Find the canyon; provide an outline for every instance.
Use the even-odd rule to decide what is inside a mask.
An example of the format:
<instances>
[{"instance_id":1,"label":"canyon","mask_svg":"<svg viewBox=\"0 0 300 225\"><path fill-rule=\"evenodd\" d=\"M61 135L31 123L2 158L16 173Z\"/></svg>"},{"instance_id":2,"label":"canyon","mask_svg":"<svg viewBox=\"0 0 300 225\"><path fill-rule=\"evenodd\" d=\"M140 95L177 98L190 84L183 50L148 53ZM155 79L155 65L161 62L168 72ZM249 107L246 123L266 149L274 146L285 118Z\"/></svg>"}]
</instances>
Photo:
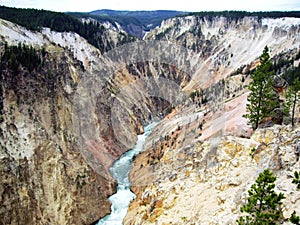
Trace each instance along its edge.
<instances>
[{"instance_id":1,"label":"canyon","mask_svg":"<svg viewBox=\"0 0 300 225\"><path fill-rule=\"evenodd\" d=\"M251 79L247 72L256 67L264 46L268 45L272 59L281 56L292 59L299 53L300 39L300 18L275 18L242 17L236 19L224 16L207 17L191 15L167 19L144 35L143 39L123 43L122 37L129 35L107 24L102 38L111 50L98 49L74 32L58 32L46 27L37 32L0 18L0 52L2 56L5 43L9 46L21 43L32 46L39 51L45 50L42 64L30 72L23 66L19 64L17 77L11 70L4 67L1 74L0 173L2 178L0 182L1 224L92 224L109 213L111 204L108 199L116 190L117 184L109 172L111 164L136 143L137 135L144 132L143 127L151 122L153 118L160 119L160 123L153 129L144 146L145 151L135 158L130 176L131 188L137 197L130 205L124 224L234 224L236 218L240 215L239 208L246 198L247 191L259 173L265 168L270 168L277 176L277 189L285 194L283 215L286 220L295 209L300 215L300 194L291 183L293 172L300 169L299 156L299 123L293 129L289 123L260 128L254 132L242 116L246 111L248 85ZM252 148L256 149L254 156L249 156ZM299 61L293 60L294 65L299 67ZM243 70L237 72L243 66Z\"/></svg>"}]
</instances>

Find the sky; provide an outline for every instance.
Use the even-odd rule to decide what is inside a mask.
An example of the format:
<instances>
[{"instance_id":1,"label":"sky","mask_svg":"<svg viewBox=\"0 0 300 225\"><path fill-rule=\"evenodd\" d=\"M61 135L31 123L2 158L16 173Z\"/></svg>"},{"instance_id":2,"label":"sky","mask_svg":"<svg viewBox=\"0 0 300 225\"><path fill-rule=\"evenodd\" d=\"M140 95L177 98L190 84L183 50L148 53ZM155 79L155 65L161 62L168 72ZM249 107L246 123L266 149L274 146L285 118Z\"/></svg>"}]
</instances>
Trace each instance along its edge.
<instances>
[{"instance_id":1,"label":"sky","mask_svg":"<svg viewBox=\"0 0 300 225\"><path fill-rule=\"evenodd\" d=\"M211 11L234 10L257 11L300 11L300 0L122 0L124 1L118 0L0 0L0 5L21 8L30 8L43 9L61 12L73 11L82 12L89 12L95 10L102 9L125 10L173 10L194 12L197 11Z\"/></svg>"}]
</instances>

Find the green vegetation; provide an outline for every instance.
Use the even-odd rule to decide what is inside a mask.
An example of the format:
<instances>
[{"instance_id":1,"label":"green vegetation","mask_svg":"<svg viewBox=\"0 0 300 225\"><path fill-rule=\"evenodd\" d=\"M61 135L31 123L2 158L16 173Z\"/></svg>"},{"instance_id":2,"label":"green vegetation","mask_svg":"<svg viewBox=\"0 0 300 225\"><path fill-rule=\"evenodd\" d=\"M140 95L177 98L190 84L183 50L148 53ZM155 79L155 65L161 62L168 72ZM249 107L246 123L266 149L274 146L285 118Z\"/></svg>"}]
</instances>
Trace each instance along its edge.
<instances>
[{"instance_id":1,"label":"green vegetation","mask_svg":"<svg viewBox=\"0 0 300 225\"><path fill-rule=\"evenodd\" d=\"M248 191L249 197L246 204L241 207L241 212L244 213L244 212L248 214L247 216L243 216L238 219L237 222L239 225L250 224L258 224L273 225L278 224L281 218L281 210L282 200L285 198L282 192L278 194L274 191L275 186L274 182L276 181L276 177L268 169L261 172L253 185L252 185L250 190Z\"/></svg>"},{"instance_id":2,"label":"green vegetation","mask_svg":"<svg viewBox=\"0 0 300 225\"><path fill-rule=\"evenodd\" d=\"M290 85L292 85L295 79L298 77L299 80L300 78L300 67L298 66L295 67L294 64L295 60L298 60L300 56L300 51L298 51L298 53L294 56L291 55L291 53L281 53L275 56L273 60L273 68L275 72L275 74L280 76Z\"/></svg>"},{"instance_id":3,"label":"green vegetation","mask_svg":"<svg viewBox=\"0 0 300 225\"><path fill-rule=\"evenodd\" d=\"M77 189L81 189L80 190L87 184L86 181L87 177L86 172L86 170L83 174L78 172L77 173L76 179L75 180Z\"/></svg>"},{"instance_id":4,"label":"green vegetation","mask_svg":"<svg viewBox=\"0 0 300 225\"><path fill-rule=\"evenodd\" d=\"M300 52L298 52L296 56L280 54L274 57L271 64L266 46L260 58L260 65L255 70L251 71L251 75L252 81L248 87L251 92L248 98L249 103L247 106L247 110L248 114L244 115L248 119L254 130L262 123L271 119L273 122L281 124L284 120L290 114L292 126L295 126L296 107L299 101L300 81L300 66L294 66L294 61L300 58ZM286 94L286 100L284 101L279 100L278 94L273 85L276 80L281 80L284 89L286 84L288 86ZM236 72L232 74L232 75L241 73L245 66L241 66ZM280 86L278 90L280 92Z\"/></svg>"},{"instance_id":5,"label":"green vegetation","mask_svg":"<svg viewBox=\"0 0 300 225\"><path fill-rule=\"evenodd\" d=\"M298 225L300 224L300 217L298 216L297 215L295 211L294 211L289 220L291 223Z\"/></svg>"},{"instance_id":6,"label":"green vegetation","mask_svg":"<svg viewBox=\"0 0 300 225\"><path fill-rule=\"evenodd\" d=\"M117 22L122 26L125 27L131 24L137 25L143 27L144 30L149 30L159 25L162 21L162 20L179 15L186 14L185 12L175 11L164 10L148 11L125 11L105 10L98 10L90 13L89 15L93 15L97 16L96 18L100 20L103 19L108 19L113 20Z\"/></svg>"},{"instance_id":7,"label":"green vegetation","mask_svg":"<svg viewBox=\"0 0 300 225\"><path fill-rule=\"evenodd\" d=\"M293 184L297 185L297 189L300 190L300 172L295 171L294 174L294 178L292 182Z\"/></svg>"},{"instance_id":8,"label":"green vegetation","mask_svg":"<svg viewBox=\"0 0 300 225\"><path fill-rule=\"evenodd\" d=\"M203 99L203 91L200 89L196 90L194 90L194 91L189 94L191 95L189 95L193 102L195 102L195 98L199 98Z\"/></svg>"},{"instance_id":9,"label":"green vegetation","mask_svg":"<svg viewBox=\"0 0 300 225\"><path fill-rule=\"evenodd\" d=\"M254 154L256 150L256 149L257 148L253 147L250 152L250 155L252 159L254 158Z\"/></svg>"},{"instance_id":10,"label":"green vegetation","mask_svg":"<svg viewBox=\"0 0 300 225\"><path fill-rule=\"evenodd\" d=\"M82 23L80 20L73 16L62 13L47 11L43 10L29 9L22 9L12 8L0 6L0 18L16 23L27 28L31 30L39 30L43 27L48 27L55 31L60 32L74 32L85 38L88 42L102 51L102 52L110 50L113 46L109 43L103 37L105 29L99 22L86 22ZM122 38L123 43L132 41L135 39L130 36L126 36Z\"/></svg>"},{"instance_id":11,"label":"green vegetation","mask_svg":"<svg viewBox=\"0 0 300 225\"><path fill-rule=\"evenodd\" d=\"M285 11L279 12L281 11L261 12L256 12L238 11L206 11L202 12L195 12L187 14L189 15L193 15L203 17L207 17L205 18L211 19L214 17L220 16L224 16L231 19L236 20L251 16L258 17L259 19L264 18L275 18L290 17L294 17L299 18L300 16L300 11Z\"/></svg>"},{"instance_id":12,"label":"green vegetation","mask_svg":"<svg viewBox=\"0 0 300 225\"><path fill-rule=\"evenodd\" d=\"M300 190L300 172L295 171L294 174L294 178L292 182L293 184L297 185L297 189ZM300 224L300 217L298 216L297 215L295 211L294 211L289 220L292 223L298 225Z\"/></svg>"},{"instance_id":13,"label":"green vegetation","mask_svg":"<svg viewBox=\"0 0 300 225\"><path fill-rule=\"evenodd\" d=\"M116 23L120 24L120 25L126 29L126 25L127 27L130 23L131 24L138 26L143 26L141 22L135 18L130 16L126 16L115 14L117 15L112 15L105 13L96 13L97 11L89 13L72 12L67 13L65 13L71 16L73 16L80 19L82 18L87 19L91 18L101 23L104 22L108 22L112 24L115 28L118 28Z\"/></svg>"},{"instance_id":14,"label":"green vegetation","mask_svg":"<svg viewBox=\"0 0 300 225\"><path fill-rule=\"evenodd\" d=\"M300 96L299 92L300 90L300 82L298 76L294 81L292 85L290 86L286 95L287 101L287 106L289 110L291 106L292 107L291 114L292 114L291 117L292 125L294 128L295 120L295 114L296 106L299 100Z\"/></svg>"},{"instance_id":15,"label":"green vegetation","mask_svg":"<svg viewBox=\"0 0 300 225\"><path fill-rule=\"evenodd\" d=\"M246 107L248 113L243 116L248 119L253 128L253 129L257 129L260 123L264 120L271 116L272 116L274 110L278 104L277 97L272 85L274 72L271 70L272 66L270 59L268 46L266 46L263 51L262 55L260 57L260 64L253 74L251 74L252 81L249 86L250 93L247 99L249 102Z\"/></svg>"},{"instance_id":16,"label":"green vegetation","mask_svg":"<svg viewBox=\"0 0 300 225\"><path fill-rule=\"evenodd\" d=\"M77 19L71 16L67 15L63 13L53 12L44 10L28 9L23 9L11 8L3 6L0 6L0 17L4 19L18 24L27 28L31 30L39 30L43 27L48 27L54 30L59 32L70 31L76 31L83 30L84 28L83 24Z\"/></svg>"},{"instance_id":17,"label":"green vegetation","mask_svg":"<svg viewBox=\"0 0 300 225\"><path fill-rule=\"evenodd\" d=\"M282 192L278 194L274 192L276 177L268 169L260 173L254 184L253 184L248 192L249 193L249 197L246 204L241 207L241 213L247 213L248 215L240 217L237 221L238 225L253 224L253 225L258 224L273 225L281 223L282 218L281 217L282 213L281 209L282 201L285 198ZM294 176L292 183L296 184L299 191L300 187L300 172L295 171ZM294 211L289 220L291 223L299 225L300 223L300 218Z\"/></svg>"},{"instance_id":18,"label":"green vegetation","mask_svg":"<svg viewBox=\"0 0 300 225\"><path fill-rule=\"evenodd\" d=\"M0 65L1 69L1 73L5 67L6 68L10 70L12 70L15 75L18 73L19 67L20 65L28 69L29 72L32 72L33 70L38 68L38 66L42 63L44 55L46 54L45 49L40 49L42 50L38 51L34 48L32 46L22 45L21 46L20 42L18 46L8 46L5 42L4 47L4 52L2 56L1 57Z\"/></svg>"},{"instance_id":19,"label":"green vegetation","mask_svg":"<svg viewBox=\"0 0 300 225\"><path fill-rule=\"evenodd\" d=\"M300 80L300 66L296 67L292 67L285 72L284 73L281 77L287 81L289 85L293 85L294 80L297 78Z\"/></svg>"}]
</instances>

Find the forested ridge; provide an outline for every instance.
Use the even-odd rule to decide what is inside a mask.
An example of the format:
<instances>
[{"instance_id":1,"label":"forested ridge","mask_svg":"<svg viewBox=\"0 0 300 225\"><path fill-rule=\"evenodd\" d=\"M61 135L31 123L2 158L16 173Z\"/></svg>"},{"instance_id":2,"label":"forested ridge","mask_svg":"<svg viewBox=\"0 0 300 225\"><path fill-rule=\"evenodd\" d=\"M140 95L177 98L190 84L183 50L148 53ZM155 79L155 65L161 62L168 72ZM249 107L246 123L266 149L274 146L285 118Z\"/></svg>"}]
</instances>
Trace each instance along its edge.
<instances>
[{"instance_id":1,"label":"forested ridge","mask_svg":"<svg viewBox=\"0 0 300 225\"><path fill-rule=\"evenodd\" d=\"M44 10L30 9L23 9L11 8L3 6L0 6L0 18L7 20L20 25L27 28L31 30L38 31L43 27L47 27L54 31L61 32L74 32L85 38L88 42L99 49L103 52L109 50L113 46L106 46L102 37L106 29L98 22L83 22L74 16L63 13L48 11ZM129 36L122 35L123 40L125 38L122 42L129 42L135 39L133 37Z\"/></svg>"},{"instance_id":2,"label":"forested ridge","mask_svg":"<svg viewBox=\"0 0 300 225\"><path fill-rule=\"evenodd\" d=\"M178 11L165 10L147 11L136 11L102 10L97 10L89 13L88 15L93 16L99 21L104 20L113 20L117 22L122 26L126 26L130 24L135 24L135 25L143 27L143 29L148 30L148 31L153 28L160 25L163 19L164 20L178 15L182 15L187 13L186 12Z\"/></svg>"},{"instance_id":3,"label":"forested ridge","mask_svg":"<svg viewBox=\"0 0 300 225\"><path fill-rule=\"evenodd\" d=\"M193 12L189 13L186 15L179 15L179 17L190 15L210 18L223 16L228 18L237 20L246 17L258 17L259 19L266 18L276 18L289 17L300 18L300 11L263 11L257 12L237 11L205 11L201 12Z\"/></svg>"},{"instance_id":4,"label":"forested ridge","mask_svg":"<svg viewBox=\"0 0 300 225\"><path fill-rule=\"evenodd\" d=\"M66 14L73 16L77 18L92 18L100 22L109 22L113 25L115 25L116 22L120 24L122 26L126 26L126 25L131 23L136 25L139 26L143 26L143 25L139 20L134 17L131 16L115 15L112 16L107 14L98 14L74 12L69 12Z\"/></svg>"},{"instance_id":5,"label":"forested ridge","mask_svg":"<svg viewBox=\"0 0 300 225\"><path fill-rule=\"evenodd\" d=\"M6 42L3 49L4 51L0 59L0 71L2 74L3 67L12 70L15 75L19 74L18 73L19 67L20 65L28 69L29 72L31 72L39 66L42 62L46 54L46 50L43 48L40 50L38 50L32 47L33 46L28 46L24 44L19 43L18 46L8 46Z\"/></svg>"},{"instance_id":6,"label":"forested ridge","mask_svg":"<svg viewBox=\"0 0 300 225\"><path fill-rule=\"evenodd\" d=\"M39 30L43 27L48 27L54 30L59 32L70 31L76 31L82 33L85 28L83 24L79 20L72 16L62 13L43 10L31 9L23 9L13 8L2 6L0 6L0 18L16 23L27 28L31 30ZM96 26L91 25L91 28L94 28Z\"/></svg>"}]
</instances>

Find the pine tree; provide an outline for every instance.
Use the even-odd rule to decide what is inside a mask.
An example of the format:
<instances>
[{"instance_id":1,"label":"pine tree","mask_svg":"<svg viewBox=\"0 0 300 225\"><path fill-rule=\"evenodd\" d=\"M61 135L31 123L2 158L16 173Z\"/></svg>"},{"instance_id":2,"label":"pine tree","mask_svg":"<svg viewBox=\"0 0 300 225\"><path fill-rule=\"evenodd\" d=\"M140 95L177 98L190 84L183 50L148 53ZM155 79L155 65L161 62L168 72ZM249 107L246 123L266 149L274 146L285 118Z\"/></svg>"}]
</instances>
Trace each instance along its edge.
<instances>
[{"instance_id":1,"label":"pine tree","mask_svg":"<svg viewBox=\"0 0 300 225\"><path fill-rule=\"evenodd\" d=\"M277 194L274 190L276 178L268 169L260 173L257 179L248 192L249 193L249 197L246 204L241 207L241 212L249 213L246 217L241 217L236 221L240 225L250 224L273 225L278 224L281 217L281 208L282 200L286 197L281 193Z\"/></svg>"},{"instance_id":2,"label":"pine tree","mask_svg":"<svg viewBox=\"0 0 300 225\"><path fill-rule=\"evenodd\" d=\"M249 123L252 125L253 129L257 129L260 123L265 119L272 116L272 112L278 104L277 97L272 85L273 77L272 64L270 60L269 51L268 47L266 46L263 51L262 55L260 57L260 64L253 74L251 75L252 81L248 87L250 93L247 99L249 103L246 107L248 113L243 116L248 119L249 119Z\"/></svg>"},{"instance_id":3,"label":"pine tree","mask_svg":"<svg viewBox=\"0 0 300 225\"><path fill-rule=\"evenodd\" d=\"M298 102L300 97L299 93L300 89L300 81L298 77L294 80L294 81L292 86L290 86L288 91L286 95L287 101L287 107L289 110L291 106L292 108L292 116L291 114L292 125L294 128L295 118L295 113L297 102Z\"/></svg>"},{"instance_id":4,"label":"pine tree","mask_svg":"<svg viewBox=\"0 0 300 225\"><path fill-rule=\"evenodd\" d=\"M292 183L296 185L298 191L299 189L300 191L300 172L295 171L294 174L294 178L292 182ZM295 210L289 219L290 222L294 224L299 225L300 223L300 217L296 214Z\"/></svg>"},{"instance_id":5,"label":"pine tree","mask_svg":"<svg viewBox=\"0 0 300 225\"><path fill-rule=\"evenodd\" d=\"M289 221L293 224L299 225L300 223L300 217L298 216L297 215L295 211L294 211L290 218L289 217Z\"/></svg>"},{"instance_id":6,"label":"pine tree","mask_svg":"<svg viewBox=\"0 0 300 225\"><path fill-rule=\"evenodd\" d=\"M300 172L295 171L294 174L294 178L292 182L294 184L296 184L298 190L300 190Z\"/></svg>"}]
</instances>

